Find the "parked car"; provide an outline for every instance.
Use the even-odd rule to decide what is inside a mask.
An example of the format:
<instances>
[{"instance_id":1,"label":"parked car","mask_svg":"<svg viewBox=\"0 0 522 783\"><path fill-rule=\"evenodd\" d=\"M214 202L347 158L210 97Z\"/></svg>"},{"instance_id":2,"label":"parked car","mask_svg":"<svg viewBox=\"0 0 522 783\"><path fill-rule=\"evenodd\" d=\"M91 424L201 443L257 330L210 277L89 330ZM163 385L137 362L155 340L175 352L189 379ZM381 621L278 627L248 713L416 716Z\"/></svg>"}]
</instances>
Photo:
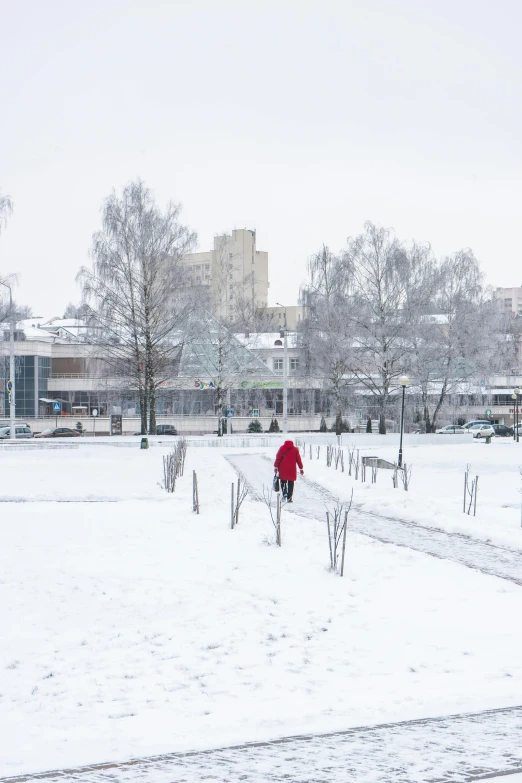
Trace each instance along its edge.
<instances>
[{"instance_id":1,"label":"parked car","mask_svg":"<svg viewBox=\"0 0 522 783\"><path fill-rule=\"evenodd\" d=\"M436 430L436 434L466 434L467 431L460 425L448 425L444 427Z\"/></svg>"},{"instance_id":2,"label":"parked car","mask_svg":"<svg viewBox=\"0 0 522 783\"><path fill-rule=\"evenodd\" d=\"M15 427L15 439L25 439L33 437L33 433L28 425L18 425L18 423ZM0 439L10 439L10 427L2 427L0 430Z\"/></svg>"},{"instance_id":3,"label":"parked car","mask_svg":"<svg viewBox=\"0 0 522 783\"><path fill-rule=\"evenodd\" d=\"M157 425L156 432L157 435L168 435L177 436L178 434L176 428L172 425Z\"/></svg>"},{"instance_id":4,"label":"parked car","mask_svg":"<svg viewBox=\"0 0 522 783\"><path fill-rule=\"evenodd\" d=\"M495 435L494 427L490 424L481 424L473 426L469 429L473 433L473 437L478 439L487 437L491 437Z\"/></svg>"},{"instance_id":5,"label":"parked car","mask_svg":"<svg viewBox=\"0 0 522 783\"><path fill-rule=\"evenodd\" d=\"M496 436L503 437L513 437L514 433L514 429L506 425L500 424L494 424L493 427Z\"/></svg>"},{"instance_id":6,"label":"parked car","mask_svg":"<svg viewBox=\"0 0 522 783\"><path fill-rule=\"evenodd\" d=\"M463 425L463 428L468 431L478 425L486 424L491 426L491 422L487 420L475 420L473 421L467 422L467 423Z\"/></svg>"},{"instance_id":7,"label":"parked car","mask_svg":"<svg viewBox=\"0 0 522 783\"><path fill-rule=\"evenodd\" d=\"M78 430L73 429L65 427L58 427L51 429L46 429L43 431L34 435L35 438L76 437L80 437L80 434Z\"/></svg>"},{"instance_id":8,"label":"parked car","mask_svg":"<svg viewBox=\"0 0 522 783\"><path fill-rule=\"evenodd\" d=\"M177 436L178 434L176 428L172 425L157 425L156 430L156 435L164 435ZM132 434L137 435L141 435L141 431L137 431Z\"/></svg>"}]
</instances>

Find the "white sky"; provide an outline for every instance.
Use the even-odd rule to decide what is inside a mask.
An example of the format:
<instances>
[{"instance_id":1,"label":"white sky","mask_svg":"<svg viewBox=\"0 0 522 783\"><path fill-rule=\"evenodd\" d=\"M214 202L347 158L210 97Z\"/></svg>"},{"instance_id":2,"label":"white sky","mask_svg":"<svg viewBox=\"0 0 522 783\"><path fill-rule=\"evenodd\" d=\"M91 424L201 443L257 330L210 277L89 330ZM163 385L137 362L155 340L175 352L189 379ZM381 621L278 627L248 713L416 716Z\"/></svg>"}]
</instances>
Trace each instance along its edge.
<instances>
[{"instance_id":1,"label":"white sky","mask_svg":"<svg viewBox=\"0 0 522 783\"><path fill-rule=\"evenodd\" d=\"M19 0L0 0L0 189L12 196L16 209L0 239L0 273L20 273L19 300L31 304L35 315L60 315L68 301L80 300L74 275L87 258L92 234L99 226L102 198L140 175L162 203L171 198L184 204L183 219L199 233L201 251L210 248L214 234L240 227L257 228L258 249L269 251L270 301L295 302L309 256L325 243L337 250L369 220L395 228L400 238L430 241L437 255L472 246L493 285L522 285L519 244L522 130L520 27L522 4L512 0L305 0Z\"/></svg>"}]
</instances>

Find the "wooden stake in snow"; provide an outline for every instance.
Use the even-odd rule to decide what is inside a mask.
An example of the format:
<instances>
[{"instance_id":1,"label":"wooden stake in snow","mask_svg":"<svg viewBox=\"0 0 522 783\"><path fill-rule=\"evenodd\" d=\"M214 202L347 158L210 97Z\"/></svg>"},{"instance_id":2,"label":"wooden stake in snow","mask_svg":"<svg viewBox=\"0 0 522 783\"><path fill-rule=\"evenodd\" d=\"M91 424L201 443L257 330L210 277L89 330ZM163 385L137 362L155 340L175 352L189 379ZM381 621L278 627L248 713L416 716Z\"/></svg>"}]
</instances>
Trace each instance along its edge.
<instances>
[{"instance_id":1,"label":"wooden stake in snow","mask_svg":"<svg viewBox=\"0 0 522 783\"><path fill-rule=\"evenodd\" d=\"M197 475L195 470L193 470L193 509L199 516L199 501L198 490Z\"/></svg>"},{"instance_id":2,"label":"wooden stake in snow","mask_svg":"<svg viewBox=\"0 0 522 783\"><path fill-rule=\"evenodd\" d=\"M408 491L411 477L412 470L412 466L404 463L401 474L402 483L405 491Z\"/></svg>"},{"instance_id":3,"label":"wooden stake in snow","mask_svg":"<svg viewBox=\"0 0 522 783\"><path fill-rule=\"evenodd\" d=\"M347 509L339 501L332 511L327 510L326 514L330 559L330 569L333 571L338 571L339 561L341 562L340 575L344 575L345 554L348 516L350 511L353 500L353 489Z\"/></svg>"},{"instance_id":4,"label":"wooden stake in snow","mask_svg":"<svg viewBox=\"0 0 522 783\"><path fill-rule=\"evenodd\" d=\"M272 500L274 492L272 486L268 487L263 486L263 500L269 511L270 516L275 532L275 541L278 546L282 546L281 533L281 496L280 492L274 493L276 494L275 515L274 512L274 508Z\"/></svg>"},{"instance_id":5,"label":"wooden stake in snow","mask_svg":"<svg viewBox=\"0 0 522 783\"><path fill-rule=\"evenodd\" d=\"M326 514L328 534L329 545L330 557L330 566L333 571L334 566L331 531L330 520L330 514L327 510Z\"/></svg>"},{"instance_id":6,"label":"wooden stake in snow","mask_svg":"<svg viewBox=\"0 0 522 783\"><path fill-rule=\"evenodd\" d=\"M470 515L472 506L474 511L474 516L476 516L477 493L478 489L478 481L479 477L477 476L469 484L469 477L470 467L469 463L466 468L464 479L464 488L463 511L466 514L466 503L469 498L469 504L467 510L467 514Z\"/></svg>"},{"instance_id":7,"label":"wooden stake in snow","mask_svg":"<svg viewBox=\"0 0 522 783\"><path fill-rule=\"evenodd\" d=\"M242 478L241 474L237 474L237 489L235 497L234 494L234 483L232 483L231 494L231 528L233 529L238 525L239 519L239 511L242 504L248 494L248 489L246 483Z\"/></svg>"},{"instance_id":8,"label":"wooden stake in snow","mask_svg":"<svg viewBox=\"0 0 522 783\"><path fill-rule=\"evenodd\" d=\"M345 551L346 547L347 524L348 518L348 509L345 513L344 526L343 539L342 550L341 571L339 575L344 576ZM353 491L352 494L353 496ZM351 501L350 504L351 506Z\"/></svg>"},{"instance_id":9,"label":"wooden stake in snow","mask_svg":"<svg viewBox=\"0 0 522 783\"><path fill-rule=\"evenodd\" d=\"M277 495L277 517L276 538L277 546L282 547L281 532L281 496L279 492Z\"/></svg>"}]
</instances>

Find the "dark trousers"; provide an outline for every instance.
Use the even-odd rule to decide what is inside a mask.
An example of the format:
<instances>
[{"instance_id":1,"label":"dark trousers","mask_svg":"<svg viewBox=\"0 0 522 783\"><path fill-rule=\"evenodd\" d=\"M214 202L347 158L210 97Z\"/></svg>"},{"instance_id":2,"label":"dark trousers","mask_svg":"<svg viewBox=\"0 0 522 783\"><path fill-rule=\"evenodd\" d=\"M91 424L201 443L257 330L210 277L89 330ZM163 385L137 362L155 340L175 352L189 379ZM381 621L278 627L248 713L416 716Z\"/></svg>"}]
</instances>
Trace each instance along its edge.
<instances>
[{"instance_id":1,"label":"dark trousers","mask_svg":"<svg viewBox=\"0 0 522 783\"><path fill-rule=\"evenodd\" d=\"M293 495L294 485L295 482L291 480L287 481L285 480L281 480L281 489L283 497L287 499L292 499Z\"/></svg>"}]
</instances>

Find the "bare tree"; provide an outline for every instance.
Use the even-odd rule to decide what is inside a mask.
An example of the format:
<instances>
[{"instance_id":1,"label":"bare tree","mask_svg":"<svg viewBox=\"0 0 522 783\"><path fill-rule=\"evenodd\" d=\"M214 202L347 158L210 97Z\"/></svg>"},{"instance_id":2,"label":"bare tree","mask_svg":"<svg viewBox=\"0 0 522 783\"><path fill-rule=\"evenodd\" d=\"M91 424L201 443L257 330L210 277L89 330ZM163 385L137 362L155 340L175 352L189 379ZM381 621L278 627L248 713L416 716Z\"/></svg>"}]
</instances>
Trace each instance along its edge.
<instances>
[{"instance_id":1,"label":"bare tree","mask_svg":"<svg viewBox=\"0 0 522 783\"><path fill-rule=\"evenodd\" d=\"M104 201L102 216L102 230L93 235L92 268L83 267L78 274L92 331L113 371L127 376L139 395L142 434L156 432L156 389L173 371L182 343L181 329L187 318L191 303L183 296L185 271L184 256L195 247L196 235L180 223L180 204L169 203L163 212L156 206L152 192L138 179L125 187L121 197L114 193Z\"/></svg>"},{"instance_id":2,"label":"bare tree","mask_svg":"<svg viewBox=\"0 0 522 783\"><path fill-rule=\"evenodd\" d=\"M231 390L236 386L237 382L250 376L255 377L261 373L268 373L267 368L239 340L233 333L227 324L212 316L207 312L195 311L186 334L181 367L182 374L211 384L215 395L215 406L218 419L218 435L223 435L224 419L223 411L228 401Z\"/></svg>"},{"instance_id":3,"label":"bare tree","mask_svg":"<svg viewBox=\"0 0 522 783\"><path fill-rule=\"evenodd\" d=\"M63 319L88 320L90 314L89 309L85 304L74 305L73 303L69 302L65 309L63 313Z\"/></svg>"},{"instance_id":4,"label":"bare tree","mask_svg":"<svg viewBox=\"0 0 522 783\"><path fill-rule=\"evenodd\" d=\"M4 322L17 321L30 317L31 311L29 307L21 305L17 302L13 296L13 289L16 285L18 280L16 275L8 275L4 277L0 277L0 323Z\"/></svg>"},{"instance_id":5,"label":"bare tree","mask_svg":"<svg viewBox=\"0 0 522 783\"><path fill-rule=\"evenodd\" d=\"M5 225L8 217L11 213L13 208L12 202L9 196L0 192L0 233Z\"/></svg>"},{"instance_id":6,"label":"bare tree","mask_svg":"<svg viewBox=\"0 0 522 783\"><path fill-rule=\"evenodd\" d=\"M349 314L352 281L349 268L340 257L332 253L328 247L324 247L310 259L308 267L309 280L306 286L301 292L301 301L307 306L307 317L300 332L300 343L305 357L304 370L306 375L314 374L325 379L328 385L328 390L334 401L336 416L336 433L341 434L343 396L345 391L354 381L352 370L354 359L355 329Z\"/></svg>"},{"instance_id":7,"label":"bare tree","mask_svg":"<svg viewBox=\"0 0 522 783\"><path fill-rule=\"evenodd\" d=\"M471 250L463 250L443 259L432 269L431 282L431 310L427 312L425 307L419 312L411 331L411 373L419 389L426 432L434 432L437 426L437 419L449 396L459 390L463 383L476 380L485 374L489 375L499 341L499 319L494 305L484 288L479 265Z\"/></svg>"},{"instance_id":8,"label":"bare tree","mask_svg":"<svg viewBox=\"0 0 522 783\"><path fill-rule=\"evenodd\" d=\"M237 328L238 302L242 303L244 315L249 313L248 318L254 318L254 301L248 305L243 298L243 285L237 274L240 260L228 235L220 235L215 242L215 255L213 259L210 295L196 308L187 333L182 365L184 375L190 374L194 379L202 378L204 382L211 383L215 396L215 406L218 419L218 436L223 434L225 418L223 412L232 390L238 381L260 373L266 374L267 368L240 341L234 333Z\"/></svg>"},{"instance_id":9,"label":"bare tree","mask_svg":"<svg viewBox=\"0 0 522 783\"><path fill-rule=\"evenodd\" d=\"M398 384L398 379L407 365L409 350L408 338L410 313L415 297L415 289L412 282L429 255L429 248L414 244L409 250L398 240L390 229L379 228L367 222L364 233L349 241L343 259L352 277L353 294L351 298L349 316L356 329L356 348L353 369L354 375L376 398L384 431L387 411L391 396Z\"/></svg>"},{"instance_id":10,"label":"bare tree","mask_svg":"<svg viewBox=\"0 0 522 783\"><path fill-rule=\"evenodd\" d=\"M264 304L255 303L250 296L246 296L242 285L236 282L234 299L235 303L231 327L234 332L248 335L259 333L275 332L279 330L279 324L273 312L270 312L268 306Z\"/></svg>"}]
</instances>

